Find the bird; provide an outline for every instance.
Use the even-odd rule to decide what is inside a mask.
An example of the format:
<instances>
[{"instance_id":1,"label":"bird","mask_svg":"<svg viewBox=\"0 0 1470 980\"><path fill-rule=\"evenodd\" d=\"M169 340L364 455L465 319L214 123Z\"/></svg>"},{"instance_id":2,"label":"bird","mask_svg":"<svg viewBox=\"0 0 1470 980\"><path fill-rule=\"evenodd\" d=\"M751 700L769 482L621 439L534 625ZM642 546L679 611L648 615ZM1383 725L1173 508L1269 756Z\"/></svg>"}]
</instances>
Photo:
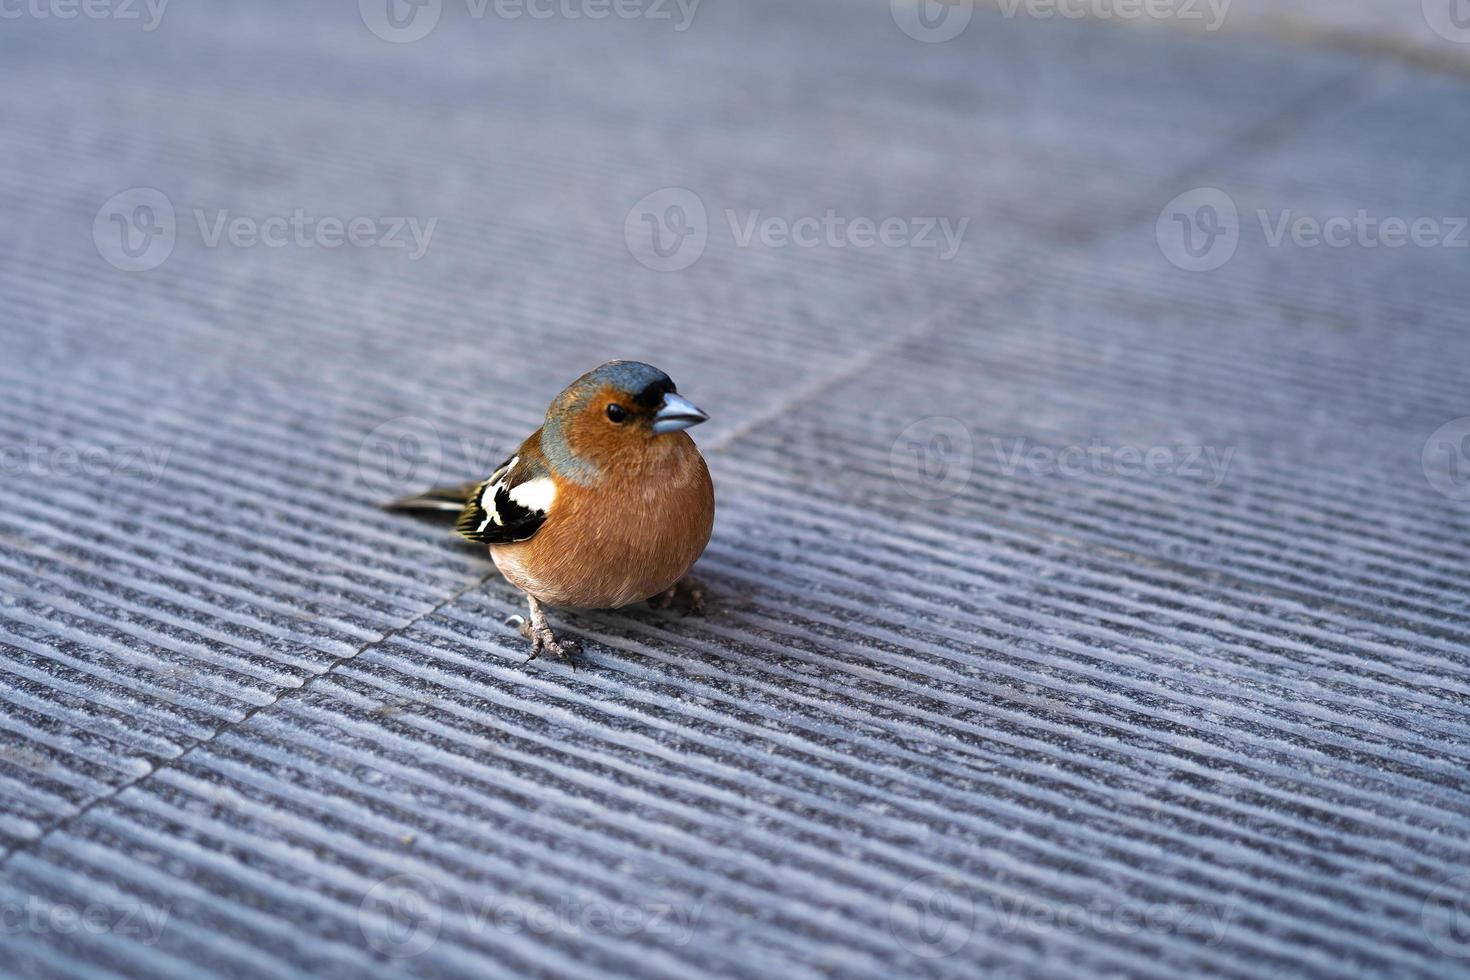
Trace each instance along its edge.
<instances>
[{"instance_id":1,"label":"bird","mask_svg":"<svg viewBox=\"0 0 1470 980\"><path fill-rule=\"evenodd\" d=\"M703 613L705 591L688 573L710 541L715 511L714 487L705 460L687 430L708 420L709 415L679 394L673 380L661 370L643 362L616 359L587 372L562 390L549 405L542 425L486 478L475 482L437 488L386 504L394 512L457 512L456 532L470 541L488 545L491 559L505 578L525 595L530 615L518 625L532 646L527 664L546 652L577 666L578 645L555 637L544 607L615 609L649 599L663 609L682 599L692 613Z\"/></svg>"}]
</instances>

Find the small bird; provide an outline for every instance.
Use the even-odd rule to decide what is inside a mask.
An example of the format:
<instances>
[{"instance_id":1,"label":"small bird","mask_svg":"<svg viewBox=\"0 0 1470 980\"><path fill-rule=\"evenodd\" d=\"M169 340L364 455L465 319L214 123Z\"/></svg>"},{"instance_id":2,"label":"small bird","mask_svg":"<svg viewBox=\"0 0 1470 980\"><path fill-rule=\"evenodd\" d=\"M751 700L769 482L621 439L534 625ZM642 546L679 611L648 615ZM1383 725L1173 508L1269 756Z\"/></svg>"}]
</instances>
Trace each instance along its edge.
<instances>
[{"instance_id":1,"label":"small bird","mask_svg":"<svg viewBox=\"0 0 1470 980\"><path fill-rule=\"evenodd\" d=\"M616 608L651 598L664 609L682 596L692 612L703 612L703 588L685 576L710 541L714 514L713 485L703 457L685 430L709 419L707 414L678 394L674 382L660 369L635 361L611 361L578 378L551 402L542 426L482 482L435 489L388 504L389 510L458 512L457 532L469 540L490 545L490 555L501 573L527 596L530 618L520 628L533 645L528 662L547 652L575 664L576 645L556 640L543 607Z\"/></svg>"}]
</instances>

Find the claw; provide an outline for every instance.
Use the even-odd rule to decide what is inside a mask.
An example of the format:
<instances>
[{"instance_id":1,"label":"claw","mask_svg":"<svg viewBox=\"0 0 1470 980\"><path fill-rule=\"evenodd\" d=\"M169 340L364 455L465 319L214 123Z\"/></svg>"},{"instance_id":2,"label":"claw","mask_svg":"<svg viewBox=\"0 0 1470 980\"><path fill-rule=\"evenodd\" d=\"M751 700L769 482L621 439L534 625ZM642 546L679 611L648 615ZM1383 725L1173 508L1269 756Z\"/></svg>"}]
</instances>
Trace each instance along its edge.
<instances>
[{"instance_id":1,"label":"claw","mask_svg":"<svg viewBox=\"0 0 1470 980\"><path fill-rule=\"evenodd\" d=\"M702 584L691 578L686 578L681 584L685 591L685 599L686 603L685 616L693 615L703 617L705 613L705 603L706 593Z\"/></svg>"},{"instance_id":2,"label":"claw","mask_svg":"<svg viewBox=\"0 0 1470 980\"><path fill-rule=\"evenodd\" d=\"M565 660L575 671L579 665L577 657L580 652L579 646L573 641L558 641L548 623L539 603L533 597L527 596L532 618L528 621L518 616L512 618L520 621L516 627L522 635L531 642L532 650L525 663L533 662L544 652Z\"/></svg>"},{"instance_id":3,"label":"claw","mask_svg":"<svg viewBox=\"0 0 1470 980\"><path fill-rule=\"evenodd\" d=\"M649 600L654 609L667 610L678 600L684 604L684 616L694 615L703 616L705 612L705 589L699 582L691 577L686 576L673 586Z\"/></svg>"}]
</instances>

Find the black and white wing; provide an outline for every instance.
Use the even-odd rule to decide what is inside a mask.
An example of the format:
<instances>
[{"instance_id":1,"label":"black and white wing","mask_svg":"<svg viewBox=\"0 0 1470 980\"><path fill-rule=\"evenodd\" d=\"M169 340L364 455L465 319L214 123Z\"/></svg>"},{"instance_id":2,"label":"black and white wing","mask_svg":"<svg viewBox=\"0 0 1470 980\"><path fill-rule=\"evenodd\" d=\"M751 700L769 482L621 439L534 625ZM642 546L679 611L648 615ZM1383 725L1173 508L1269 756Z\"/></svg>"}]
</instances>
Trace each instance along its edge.
<instances>
[{"instance_id":1,"label":"black and white wing","mask_svg":"<svg viewBox=\"0 0 1470 980\"><path fill-rule=\"evenodd\" d=\"M556 496L556 484L543 460L531 458L524 452L509 459L471 493L460 514L456 527L457 533L472 541L490 544L504 544L527 540L535 535L549 514Z\"/></svg>"}]
</instances>

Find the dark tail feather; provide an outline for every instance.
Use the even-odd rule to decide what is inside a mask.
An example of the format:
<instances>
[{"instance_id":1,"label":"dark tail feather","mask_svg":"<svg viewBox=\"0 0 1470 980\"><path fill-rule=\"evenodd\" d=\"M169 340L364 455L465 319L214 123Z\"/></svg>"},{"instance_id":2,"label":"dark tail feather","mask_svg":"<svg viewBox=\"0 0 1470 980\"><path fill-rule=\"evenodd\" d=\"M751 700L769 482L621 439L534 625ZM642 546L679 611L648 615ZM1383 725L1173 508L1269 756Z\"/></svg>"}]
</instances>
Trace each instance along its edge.
<instances>
[{"instance_id":1,"label":"dark tail feather","mask_svg":"<svg viewBox=\"0 0 1470 980\"><path fill-rule=\"evenodd\" d=\"M420 494L409 496L384 505L385 510L426 514L435 513L459 515L480 484L476 482L459 485L436 488Z\"/></svg>"}]
</instances>

